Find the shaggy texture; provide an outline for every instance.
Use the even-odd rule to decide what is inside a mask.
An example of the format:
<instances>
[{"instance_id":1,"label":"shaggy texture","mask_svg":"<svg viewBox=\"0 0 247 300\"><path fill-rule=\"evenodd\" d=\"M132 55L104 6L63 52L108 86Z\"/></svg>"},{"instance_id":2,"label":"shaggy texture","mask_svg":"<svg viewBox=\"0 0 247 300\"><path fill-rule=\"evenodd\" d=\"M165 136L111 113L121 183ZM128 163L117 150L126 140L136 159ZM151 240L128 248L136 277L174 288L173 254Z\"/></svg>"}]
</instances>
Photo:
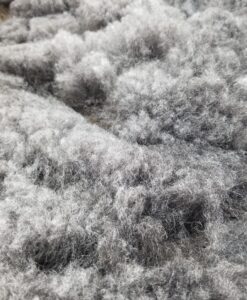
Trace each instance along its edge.
<instances>
[{"instance_id":1,"label":"shaggy texture","mask_svg":"<svg viewBox=\"0 0 247 300\"><path fill-rule=\"evenodd\" d=\"M9 6L11 17L0 24L0 300L50 299L73 300L85 299L106 300L148 299L247 300L247 34L247 0L13 0L1 0L0 4Z\"/></svg>"}]
</instances>

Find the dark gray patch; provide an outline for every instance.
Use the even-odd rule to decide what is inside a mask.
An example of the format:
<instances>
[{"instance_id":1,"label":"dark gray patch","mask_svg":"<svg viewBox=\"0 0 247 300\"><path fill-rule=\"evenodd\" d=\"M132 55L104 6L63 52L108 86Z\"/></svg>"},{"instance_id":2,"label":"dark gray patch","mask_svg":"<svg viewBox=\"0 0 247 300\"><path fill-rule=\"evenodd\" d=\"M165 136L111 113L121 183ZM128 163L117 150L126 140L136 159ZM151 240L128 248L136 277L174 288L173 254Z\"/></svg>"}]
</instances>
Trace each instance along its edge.
<instances>
[{"instance_id":1,"label":"dark gray patch","mask_svg":"<svg viewBox=\"0 0 247 300\"><path fill-rule=\"evenodd\" d=\"M81 267L85 268L89 267L96 262L96 255L97 239L93 236L86 234L83 235L70 233L71 234L66 233L52 238L43 237L39 236L35 236L31 238L26 241L23 247L24 254L27 259L32 259L35 263L38 269L42 271L60 271L67 266L70 262L76 261Z\"/></svg>"},{"instance_id":2,"label":"dark gray patch","mask_svg":"<svg viewBox=\"0 0 247 300\"><path fill-rule=\"evenodd\" d=\"M86 161L69 161L65 163L61 164L54 160L53 160L43 153L38 151L34 151L28 155L23 165L24 168L28 166L32 168L31 177L35 185L44 185L56 191L62 188L66 188L70 185L75 184L82 180L90 181L89 184L95 178L89 175L90 169Z\"/></svg>"},{"instance_id":3,"label":"dark gray patch","mask_svg":"<svg viewBox=\"0 0 247 300\"><path fill-rule=\"evenodd\" d=\"M150 216L161 221L168 235L169 239L177 239L181 237L181 232L184 232L185 236L187 235L191 236L195 235L200 234L205 230L206 222L204 202L202 201L196 201L192 203L185 203L188 202L179 195L175 194L168 197L170 198L162 197L158 200L147 197L144 206L143 212L143 216Z\"/></svg>"},{"instance_id":4,"label":"dark gray patch","mask_svg":"<svg viewBox=\"0 0 247 300\"><path fill-rule=\"evenodd\" d=\"M223 212L223 213L225 220L235 220L241 217L241 215L247 211L247 182L242 182L228 190L227 194L223 200L221 205Z\"/></svg>"}]
</instances>

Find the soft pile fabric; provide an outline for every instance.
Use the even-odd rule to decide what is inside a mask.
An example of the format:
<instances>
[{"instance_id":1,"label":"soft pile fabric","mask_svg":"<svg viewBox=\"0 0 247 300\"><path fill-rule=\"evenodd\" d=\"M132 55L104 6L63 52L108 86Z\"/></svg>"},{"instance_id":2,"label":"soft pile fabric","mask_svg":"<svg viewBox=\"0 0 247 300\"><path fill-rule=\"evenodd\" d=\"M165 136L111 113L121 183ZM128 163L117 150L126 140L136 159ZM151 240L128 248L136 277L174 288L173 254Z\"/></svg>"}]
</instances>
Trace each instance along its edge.
<instances>
[{"instance_id":1,"label":"soft pile fabric","mask_svg":"<svg viewBox=\"0 0 247 300\"><path fill-rule=\"evenodd\" d=\"M10 16L0 26L0 300L27 300L31 299L70 300L125 300L148 299L247 300L247 48L247 0L241 0L41 0L0 0L1 5L9 5Z\"/></svg>"}]
</instances>

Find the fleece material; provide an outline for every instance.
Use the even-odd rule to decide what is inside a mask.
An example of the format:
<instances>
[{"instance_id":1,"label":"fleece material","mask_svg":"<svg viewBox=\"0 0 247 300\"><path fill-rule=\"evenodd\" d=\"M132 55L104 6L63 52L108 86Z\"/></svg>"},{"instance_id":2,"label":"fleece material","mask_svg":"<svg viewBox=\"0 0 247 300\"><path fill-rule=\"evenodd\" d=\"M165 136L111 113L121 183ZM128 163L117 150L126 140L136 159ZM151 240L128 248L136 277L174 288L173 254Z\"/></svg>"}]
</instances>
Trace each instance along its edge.
<instances>
[{"instance_id":1,"label":"fleece material","mask_svg":"<svg viewBox=\"0 0 247 300\"><path fill-rule=\"evenodd\" d=\"M0 0L1 5L9 6L9 16L0 26L0 300L8 300L129 300L187 300L243 300L247 298L247 0L74 0Z\"/></svg>"}]
</instances>

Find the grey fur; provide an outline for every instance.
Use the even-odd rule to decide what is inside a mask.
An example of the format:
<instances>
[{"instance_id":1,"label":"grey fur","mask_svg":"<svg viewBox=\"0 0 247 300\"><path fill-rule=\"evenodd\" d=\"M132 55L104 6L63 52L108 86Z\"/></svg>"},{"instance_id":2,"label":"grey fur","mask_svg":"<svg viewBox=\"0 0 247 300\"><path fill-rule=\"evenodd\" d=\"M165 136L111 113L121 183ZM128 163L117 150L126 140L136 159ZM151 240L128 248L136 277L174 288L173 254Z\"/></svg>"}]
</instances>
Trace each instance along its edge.
<instances>
[{"instance_id":1,"label":"grey fur","mask_svg":"<svg viewBox=\"0 0 247 300\"><path fill-rule=\"evenodd\" d=\"M63 299L144 299L242 300L247 298L247 237L246 233L247 209L247 50L247 1L240 1L106 0L14 0L10 5L11 18L0 24L0 276L0 299Z\"/></svg>"}]
</instances>

